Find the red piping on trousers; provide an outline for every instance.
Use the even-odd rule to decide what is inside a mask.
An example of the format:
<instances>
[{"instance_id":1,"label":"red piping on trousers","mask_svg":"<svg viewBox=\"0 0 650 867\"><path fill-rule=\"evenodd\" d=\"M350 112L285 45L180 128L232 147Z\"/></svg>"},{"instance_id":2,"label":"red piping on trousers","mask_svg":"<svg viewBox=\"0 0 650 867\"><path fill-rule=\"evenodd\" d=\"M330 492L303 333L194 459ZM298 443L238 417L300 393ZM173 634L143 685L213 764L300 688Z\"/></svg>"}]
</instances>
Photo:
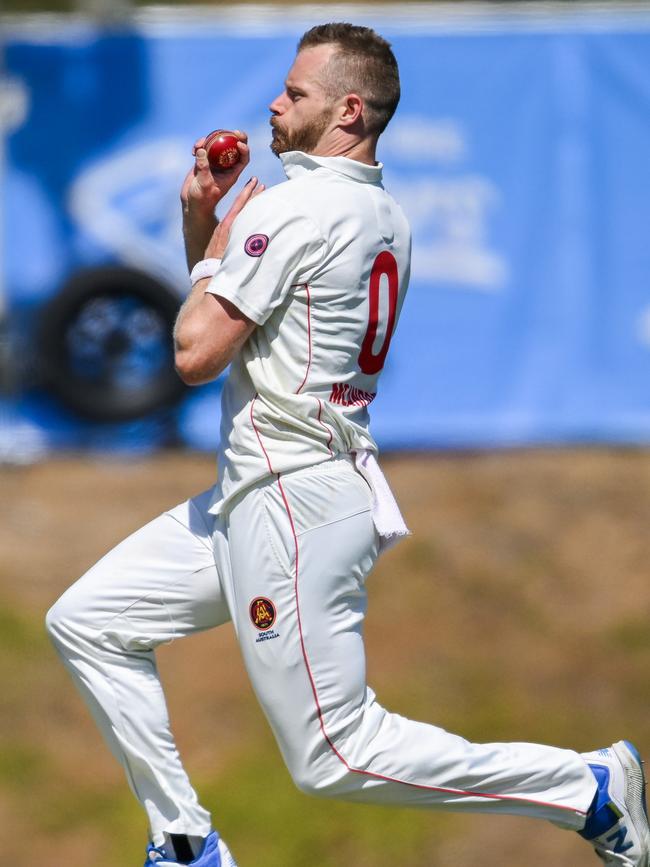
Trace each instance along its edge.
<instances>
[{"instance_id":1,"label":"red piping on trousers","mask_svg":"<svg viewBox=\"0 0 650 867\"><path fill-rule=\"evenodd\" d=\"M254 421L253 409L257 394L251 405L250 418L262 451L266 459L270 472L277 476L278 485L289 521L295 548L295 575L294 590L296 601L296 609L302 655L315 702L320 727L323 737L333 753L349 772L414 788L462 796L478 797L493 800L522 802L585 815L584 812L571 807L521 797L439 787L406 781L377 773L352 767L339 751L327 733L317 690L307 654L302 626L299 599L299 545L292 514L281 480L281 474L273 471L268 455Z\"/></svg>"}]
</instances>

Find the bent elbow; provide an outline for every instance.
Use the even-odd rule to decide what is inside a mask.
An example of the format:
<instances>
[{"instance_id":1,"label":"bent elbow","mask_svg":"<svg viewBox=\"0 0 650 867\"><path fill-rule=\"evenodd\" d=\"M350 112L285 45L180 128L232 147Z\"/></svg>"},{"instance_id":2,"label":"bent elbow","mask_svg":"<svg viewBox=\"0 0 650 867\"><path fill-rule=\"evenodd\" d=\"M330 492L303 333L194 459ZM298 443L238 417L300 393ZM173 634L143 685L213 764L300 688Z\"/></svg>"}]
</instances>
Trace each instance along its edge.
<instances>
[{"instance_id":1,"label":"bent elbow","mask_svg":"<svg viewBox=\"0 0 650 867\"><path fill-rule=\"evenodd\" d=\"M174 359L174 364L177 373L185 385L202 385L210 380L205 378L205 372L202 364L199 363L198 359L189 352L176 352Z\"/></svg>"},{"instance_id":2,"label":"bent elbow","mask_svg":"<svg viewBox=\"0 0 650 867\"><path fill-rule=\"evenodd\" d=\"M197 375L190 372L176 365L176 371L179 377L184 384L191 387L203 384L203 380L200 379Z\"/></svg>"},{"instance_id":3,"label":"bent elbow","mask_svg":"<svg viewBox=\"0 0 650 867\"><path fill-rule=\"evenodd\" d=\"M177 351L175 355L175 368L179 377L186 386L196 386L204 384L214 379L220 371L208 370L206 364L193 353L186 351Z\"/></svg>"}]
</instances>

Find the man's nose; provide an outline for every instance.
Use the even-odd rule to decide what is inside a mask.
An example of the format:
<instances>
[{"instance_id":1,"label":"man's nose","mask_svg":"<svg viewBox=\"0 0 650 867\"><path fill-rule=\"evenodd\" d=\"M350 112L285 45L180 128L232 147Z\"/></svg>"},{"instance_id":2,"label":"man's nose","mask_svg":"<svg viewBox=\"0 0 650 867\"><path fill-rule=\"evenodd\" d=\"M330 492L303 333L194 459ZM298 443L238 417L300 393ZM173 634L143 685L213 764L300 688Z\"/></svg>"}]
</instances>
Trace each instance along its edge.
<instances>
[{"instance_id":1,"label":"man's nose","mask_svg":"<svg viewBox=\"0 0 650 867\"><path fill-rule=\"evenodd\" d=\"M283 94L279 94L272 102L269 106L269 109L273 115L281 114L283 109Z\"/></svg>"}]
</instances>

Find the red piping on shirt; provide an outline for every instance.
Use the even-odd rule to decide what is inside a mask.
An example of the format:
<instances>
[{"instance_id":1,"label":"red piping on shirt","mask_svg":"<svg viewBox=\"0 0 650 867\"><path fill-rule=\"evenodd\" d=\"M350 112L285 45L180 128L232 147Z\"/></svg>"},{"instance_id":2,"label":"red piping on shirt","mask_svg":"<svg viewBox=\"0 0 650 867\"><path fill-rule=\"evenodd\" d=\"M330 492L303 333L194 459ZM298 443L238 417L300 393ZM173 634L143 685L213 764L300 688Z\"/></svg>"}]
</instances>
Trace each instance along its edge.
<instances>
[{"instance_id":1,"label":"red piping on shirt","mask_svg":"<svg viewBox=\"0 0 650 867\"><path fill-rule=\"evenodd\" d=\"M307 295L307 321L308 343L308 357L306 370L303 380L295 393L299 394L307 381L312 361L312 339L311 316L311 299L310 288L308 284L301 284L305 290ZM331 429L326 426L321 419L323 405L319 398L314 398L317 400L319 407L317 418L318 422L328 435L327 446L330 456L334 456L331 448L331 444L333 436Z\"/></svg>"},{"instance_id":2,"label":"red piping on shirt","mask_svg":"<svg viewBox=\"0 0 650 867\"><path fill-rule=\"evenodd\" d=\"M308 340L308 358L306 371L302 382L296 391L296 394L300 393L305 384L306 383L310 368L312 359L312 349L311 326L311 298L308 284L303 284L303 288L306 290L307 296L307 318Z\"/></svg>"},{"instance_id":3,"label":"red piping on shirt","mask_svg":"<svg viewBox=\"0 0 650 867\"><path fill-rule=\"evenodd\" d=\"M258 440L261 449L265 457L269 470L271 474L276 475L273 469L267 452L263 444L258 430L254 420L253 411L254 406L255 402L258 398L258 394L256 393L254 398L251 403L250 414L251 423Z\"/></svg>"},{"instance_id":4,"label":"red piping on shirt","mask_svg":"<svg viewBox=\"0 0 650 867\"><path fill-rule=\"evenodd\" d=\"M318 401L319 409L317 419L319 423L328 434L328 439L326 444L331 456L333 456L333 452L331 446L332 439L333 437L332 430L328 427L322 422L321 417L323 406L322 401L318 398L314 398Z\"/></svg>"}]
</instances>

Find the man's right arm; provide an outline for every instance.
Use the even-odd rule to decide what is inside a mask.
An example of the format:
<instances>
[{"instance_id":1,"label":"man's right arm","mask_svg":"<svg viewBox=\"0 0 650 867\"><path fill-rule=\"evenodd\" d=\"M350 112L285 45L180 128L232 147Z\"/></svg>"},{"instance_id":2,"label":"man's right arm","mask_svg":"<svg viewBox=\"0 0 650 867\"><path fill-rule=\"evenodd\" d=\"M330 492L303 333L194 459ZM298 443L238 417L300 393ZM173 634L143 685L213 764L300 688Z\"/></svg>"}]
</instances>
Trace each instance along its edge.
<instances>
[{"instance_id":1,"label":"man's right arm","mask_svg":"<svg viewBox=\"0 0 650 867\"><path fill-rule=\"evenodd\" d=\"M190 273L196 264L206 258L206 250L214 232L219 224L214 211L201 215L189 213L184 209L183 214L183 235L187 266Z\"/></svg>"},{"instance_id":2,"label":"man's right arm","mask_svg":"<svg viewBox=\"0 0 650 867\"><path fill-rule=\"evenodd\" d=\"M197 281L179 312L174 331L175 357L176 370L187 385L198 385L214 380L231 361L255 328L255 323L231 302L206 291L211 278L205 278ZM256 178L251 178L238 195L227 214L214 230L205 247L205 256L211 258L222 259L234 221L249 201L264 191L264 185L258 185Z\"/></svg>"},{"instance_id":3,"label":"man's right arm","mask_svg":"<svg viewBox=\"0 0 650 867\"><path fill-rule=\"evenodd\" d=\"M227 194L249 162L250 158L246 134L236 130L239 140L240 160L232 169L214 174L210 170L206 152L203 146L205 139L201 138L194 145L195 164L185 178L181 192L181 198L183 218L183 233L188 269L190 273L195 265L206 257L206 251L218 224L215 209L219 201Z\"/></svg>"}]
</instances>

